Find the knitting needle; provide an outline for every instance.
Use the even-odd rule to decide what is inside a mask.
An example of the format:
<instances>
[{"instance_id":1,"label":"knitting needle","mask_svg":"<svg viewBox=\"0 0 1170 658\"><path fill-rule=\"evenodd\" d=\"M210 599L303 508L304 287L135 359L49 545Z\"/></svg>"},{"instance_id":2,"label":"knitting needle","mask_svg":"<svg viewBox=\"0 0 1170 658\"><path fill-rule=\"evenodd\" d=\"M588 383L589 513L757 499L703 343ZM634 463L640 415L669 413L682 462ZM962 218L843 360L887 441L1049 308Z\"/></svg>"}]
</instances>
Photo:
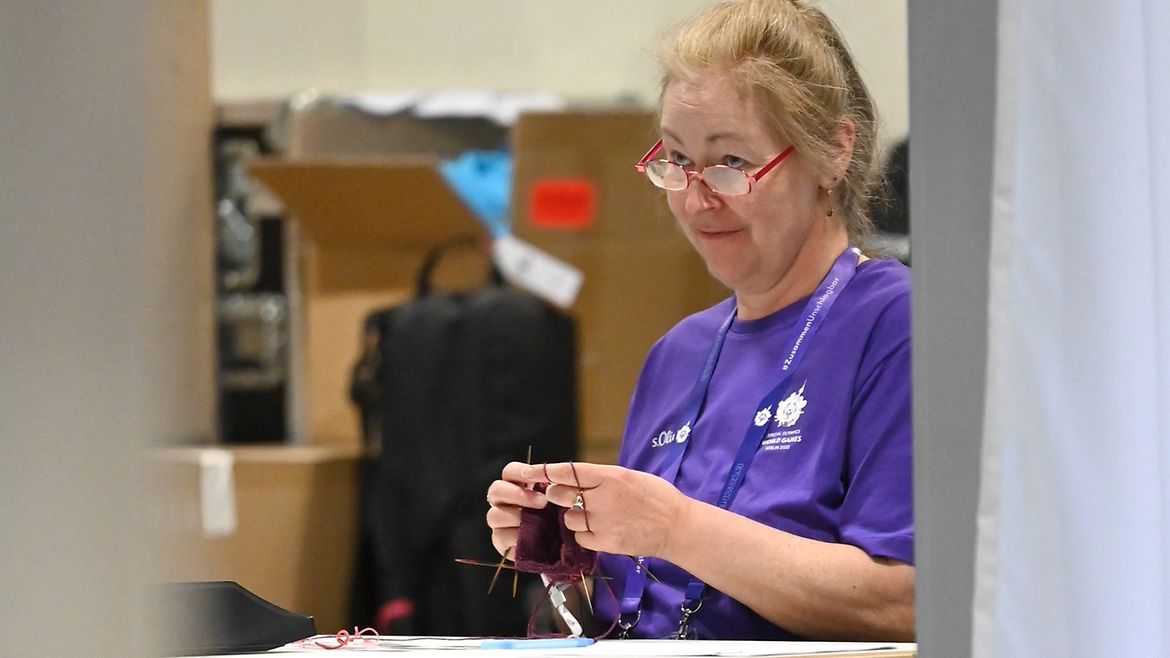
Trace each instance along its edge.
<instances>
[{"instance_id":1,"label":"knitting needle","mask_svg":"<svg viewBox=\"0 0 1170 658\"><path fill-rule=\"evenodd\" d=\"M582 569L581 574L581 585L584 590L585 594L585 600L589 609L591 615L595 614L594 613L591 600L591 596L588 587L588 583Z\"/></svg>"},{"instance_id":2,"label":"knitting needle","mask_svg":"<svg viewBox=\"0 0 1170 658\"><path fill-rule=\"evenodd\" d=\"M500 562L496 566L496 570L489 585L488 591L489 595L494 588L502 569L506 566L505 565L508 555L511 551L511 546L502 554Z\"/></svg>"},{"instance_id":3,"label":"knitting needle","mask_svg":"<svg viewBox=\"0 0 1170 658\"><path fill-rule=\"evenodd\" d=\"M514 570L516 567L512 564L504 564L501 568L498 563L461 558L454 558L454 562L465 565L476 566ZM611 580L609 576L593 575L592 579Z\"/></svg>"},{"instance_id":4,"label":"knitting needle","mask_svg":"<svg viewBox=\"0 0 1170 658\"><path fill-rule=\"evenodd\" d=\"M518 571L514 571L512 594L513 598L516 598L518 586ZM530 443L527 448L526 460L525 464L531 464L532 460L532 446Z\"/></svg>"},{"instance_id":5,"label":"knitting needle","mask_svg":"<svg viewBox=\"0 0 1170 658\"><path fill-rule=\"evenodd\" d=\"M467 565L489 567L500 569L515 569L514 565L506 564L501 564L494 562L488 562L462 558L453 558L456 563Z\"/></svg>"}]
</instances>

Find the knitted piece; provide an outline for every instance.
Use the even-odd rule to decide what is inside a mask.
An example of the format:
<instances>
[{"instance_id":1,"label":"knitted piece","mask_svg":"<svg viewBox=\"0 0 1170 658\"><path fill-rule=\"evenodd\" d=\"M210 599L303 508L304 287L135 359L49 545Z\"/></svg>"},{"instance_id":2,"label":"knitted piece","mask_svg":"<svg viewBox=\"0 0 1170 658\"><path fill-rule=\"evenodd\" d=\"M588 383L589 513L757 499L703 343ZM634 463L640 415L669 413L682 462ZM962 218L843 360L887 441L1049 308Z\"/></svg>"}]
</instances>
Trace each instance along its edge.
<instances>
[{"instance_id":1,"label":"knitted piece","mask_svg":"<svg viewBox=\"0 0 1170 658\"><path fill-rule=\"evenodd\" d=\"M520 571L546 575L553 583L581 581L583 575L591 574L596 566L597 556L595 551L581 547L576 540L574 532L565 527L564 516L566 509L551 504L542 509L522 509L518 539L514 555L514 567Z\"/></svg>"}]
</instances>

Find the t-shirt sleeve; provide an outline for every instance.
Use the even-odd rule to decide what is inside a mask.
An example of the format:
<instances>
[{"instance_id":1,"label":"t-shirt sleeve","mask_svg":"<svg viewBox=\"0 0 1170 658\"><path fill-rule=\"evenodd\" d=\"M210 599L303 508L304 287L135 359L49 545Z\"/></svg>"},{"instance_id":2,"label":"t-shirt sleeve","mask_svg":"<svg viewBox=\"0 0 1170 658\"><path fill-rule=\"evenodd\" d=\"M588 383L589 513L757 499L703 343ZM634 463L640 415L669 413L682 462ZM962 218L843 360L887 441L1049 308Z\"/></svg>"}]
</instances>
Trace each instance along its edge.
<instances>
[{"instance_id":1,"label":"t-shirt sleeve","mask_svg":"<svg viewBox=\"0 0 1170 658\"><path fill-rule=\"evenodd\" d=\"M618 464L625 467L634 467L634 453L638 444L632 437L637 430L637 421L645 416L651 404L650 397L655 388L655 382L662 365L662 353L665 348L664 343L666 338L662 337L656 341L650 350L642 366L638 380L631 398L618 457Z\"/></svg>"},{"instance_id":2,"label":"t-shirt sleeve","mask_svg":"<svg viewBox=\"0 0 1170 658\"><path fill-rule=\"evenodd\" d=\"M841 541L859 547L873 557L890 558L913 564L914 556L911 384L911 361L909 319L909 295L888 306L876 322L861 368L852 406L844 477L846 492L840 512Z\"/></svg>"}]
</instances>

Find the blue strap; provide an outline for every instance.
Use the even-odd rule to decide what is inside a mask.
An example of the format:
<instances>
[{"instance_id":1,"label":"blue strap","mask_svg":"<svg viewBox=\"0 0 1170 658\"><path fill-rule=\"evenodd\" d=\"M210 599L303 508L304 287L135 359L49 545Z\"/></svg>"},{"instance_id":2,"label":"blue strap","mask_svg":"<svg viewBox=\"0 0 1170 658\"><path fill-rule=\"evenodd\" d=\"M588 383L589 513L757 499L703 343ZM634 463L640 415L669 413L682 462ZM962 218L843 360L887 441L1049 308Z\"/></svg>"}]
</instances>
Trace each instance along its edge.
<instances>
[{"instance_id":1,"label":"blue strap","mask_svg":"<svg viewBox=\"0 0 1170 658\"><path fill-rule=\"evenodd\" d=\"M772 418L772 405L781 401L805 353L808 344L842 291L855 274L859 252L851 247L839 256L804 308L804 322L794 330L787 355L780 365L781 375L779 382L761 401L742 441L717 504L722 509L729 509L739 491ZM717 332L709 357L689 399L684 422L676 432L676 439L671 448L672 456L662 477L674 483L688 444L690 433L701 412L720 352L736 314L734 310ZM646 585L644 558L638 558L625 582L618 625L628 632L640 616L641 601ZM689 618L701 607L706 587L702 581L692 578L684 593L678 638L685 638L689 630Z\"/></svg>"},{"instance_id":2,"label":"blue strap","mask_svg":"<svg viewBox=\"0 0 1170 658\"><path fill-rule=\"evenodd\" d=\"M710 381L712 377L728 332L736 316L734 308L719 329L704 368L692 391L686 407L687 413L684 417L684 421L675 432L675 442L671 443L669 461L660 476L665 479L674 483L684 455L690 435L705 403Z\"/></svg>"}]
</instances>

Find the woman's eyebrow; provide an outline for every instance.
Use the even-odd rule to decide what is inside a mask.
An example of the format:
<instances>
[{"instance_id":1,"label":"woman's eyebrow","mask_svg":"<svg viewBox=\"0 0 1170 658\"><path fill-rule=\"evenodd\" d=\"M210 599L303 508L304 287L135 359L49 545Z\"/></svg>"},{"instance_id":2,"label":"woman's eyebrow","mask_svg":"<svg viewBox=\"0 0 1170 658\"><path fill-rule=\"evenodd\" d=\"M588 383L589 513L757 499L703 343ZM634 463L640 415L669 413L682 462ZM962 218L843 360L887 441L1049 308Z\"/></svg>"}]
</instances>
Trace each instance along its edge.
<instances>
[{"instance_id":1,"label":"woman's eyebrow","mask_svg":"<svg viewBox=\"0 0 1170 658\"><path fill-rule=\"evenodd\" d=\"M711 144L720 141L725 141L736 140L743 141L744 139L743 135L733 131L728 131L726 132L722 132L714 133L706 137L706 143Z\"/></svg>"},{"instance_id":2,"label":"woman's eyebrow","mask_svg":"<svg viewBox=\"0 0 1170 658\"><path fill-rule=\"evenodd\" d=\"M704 141L708 144L712 144L719 141L732 140L744 140L744 136L740 133L733 131L721 131L706 136ZM669 128L663 127L662 130L663 135L670 138L674 141L679 142L683 141Z\"/></svg>"}]
</instances>

